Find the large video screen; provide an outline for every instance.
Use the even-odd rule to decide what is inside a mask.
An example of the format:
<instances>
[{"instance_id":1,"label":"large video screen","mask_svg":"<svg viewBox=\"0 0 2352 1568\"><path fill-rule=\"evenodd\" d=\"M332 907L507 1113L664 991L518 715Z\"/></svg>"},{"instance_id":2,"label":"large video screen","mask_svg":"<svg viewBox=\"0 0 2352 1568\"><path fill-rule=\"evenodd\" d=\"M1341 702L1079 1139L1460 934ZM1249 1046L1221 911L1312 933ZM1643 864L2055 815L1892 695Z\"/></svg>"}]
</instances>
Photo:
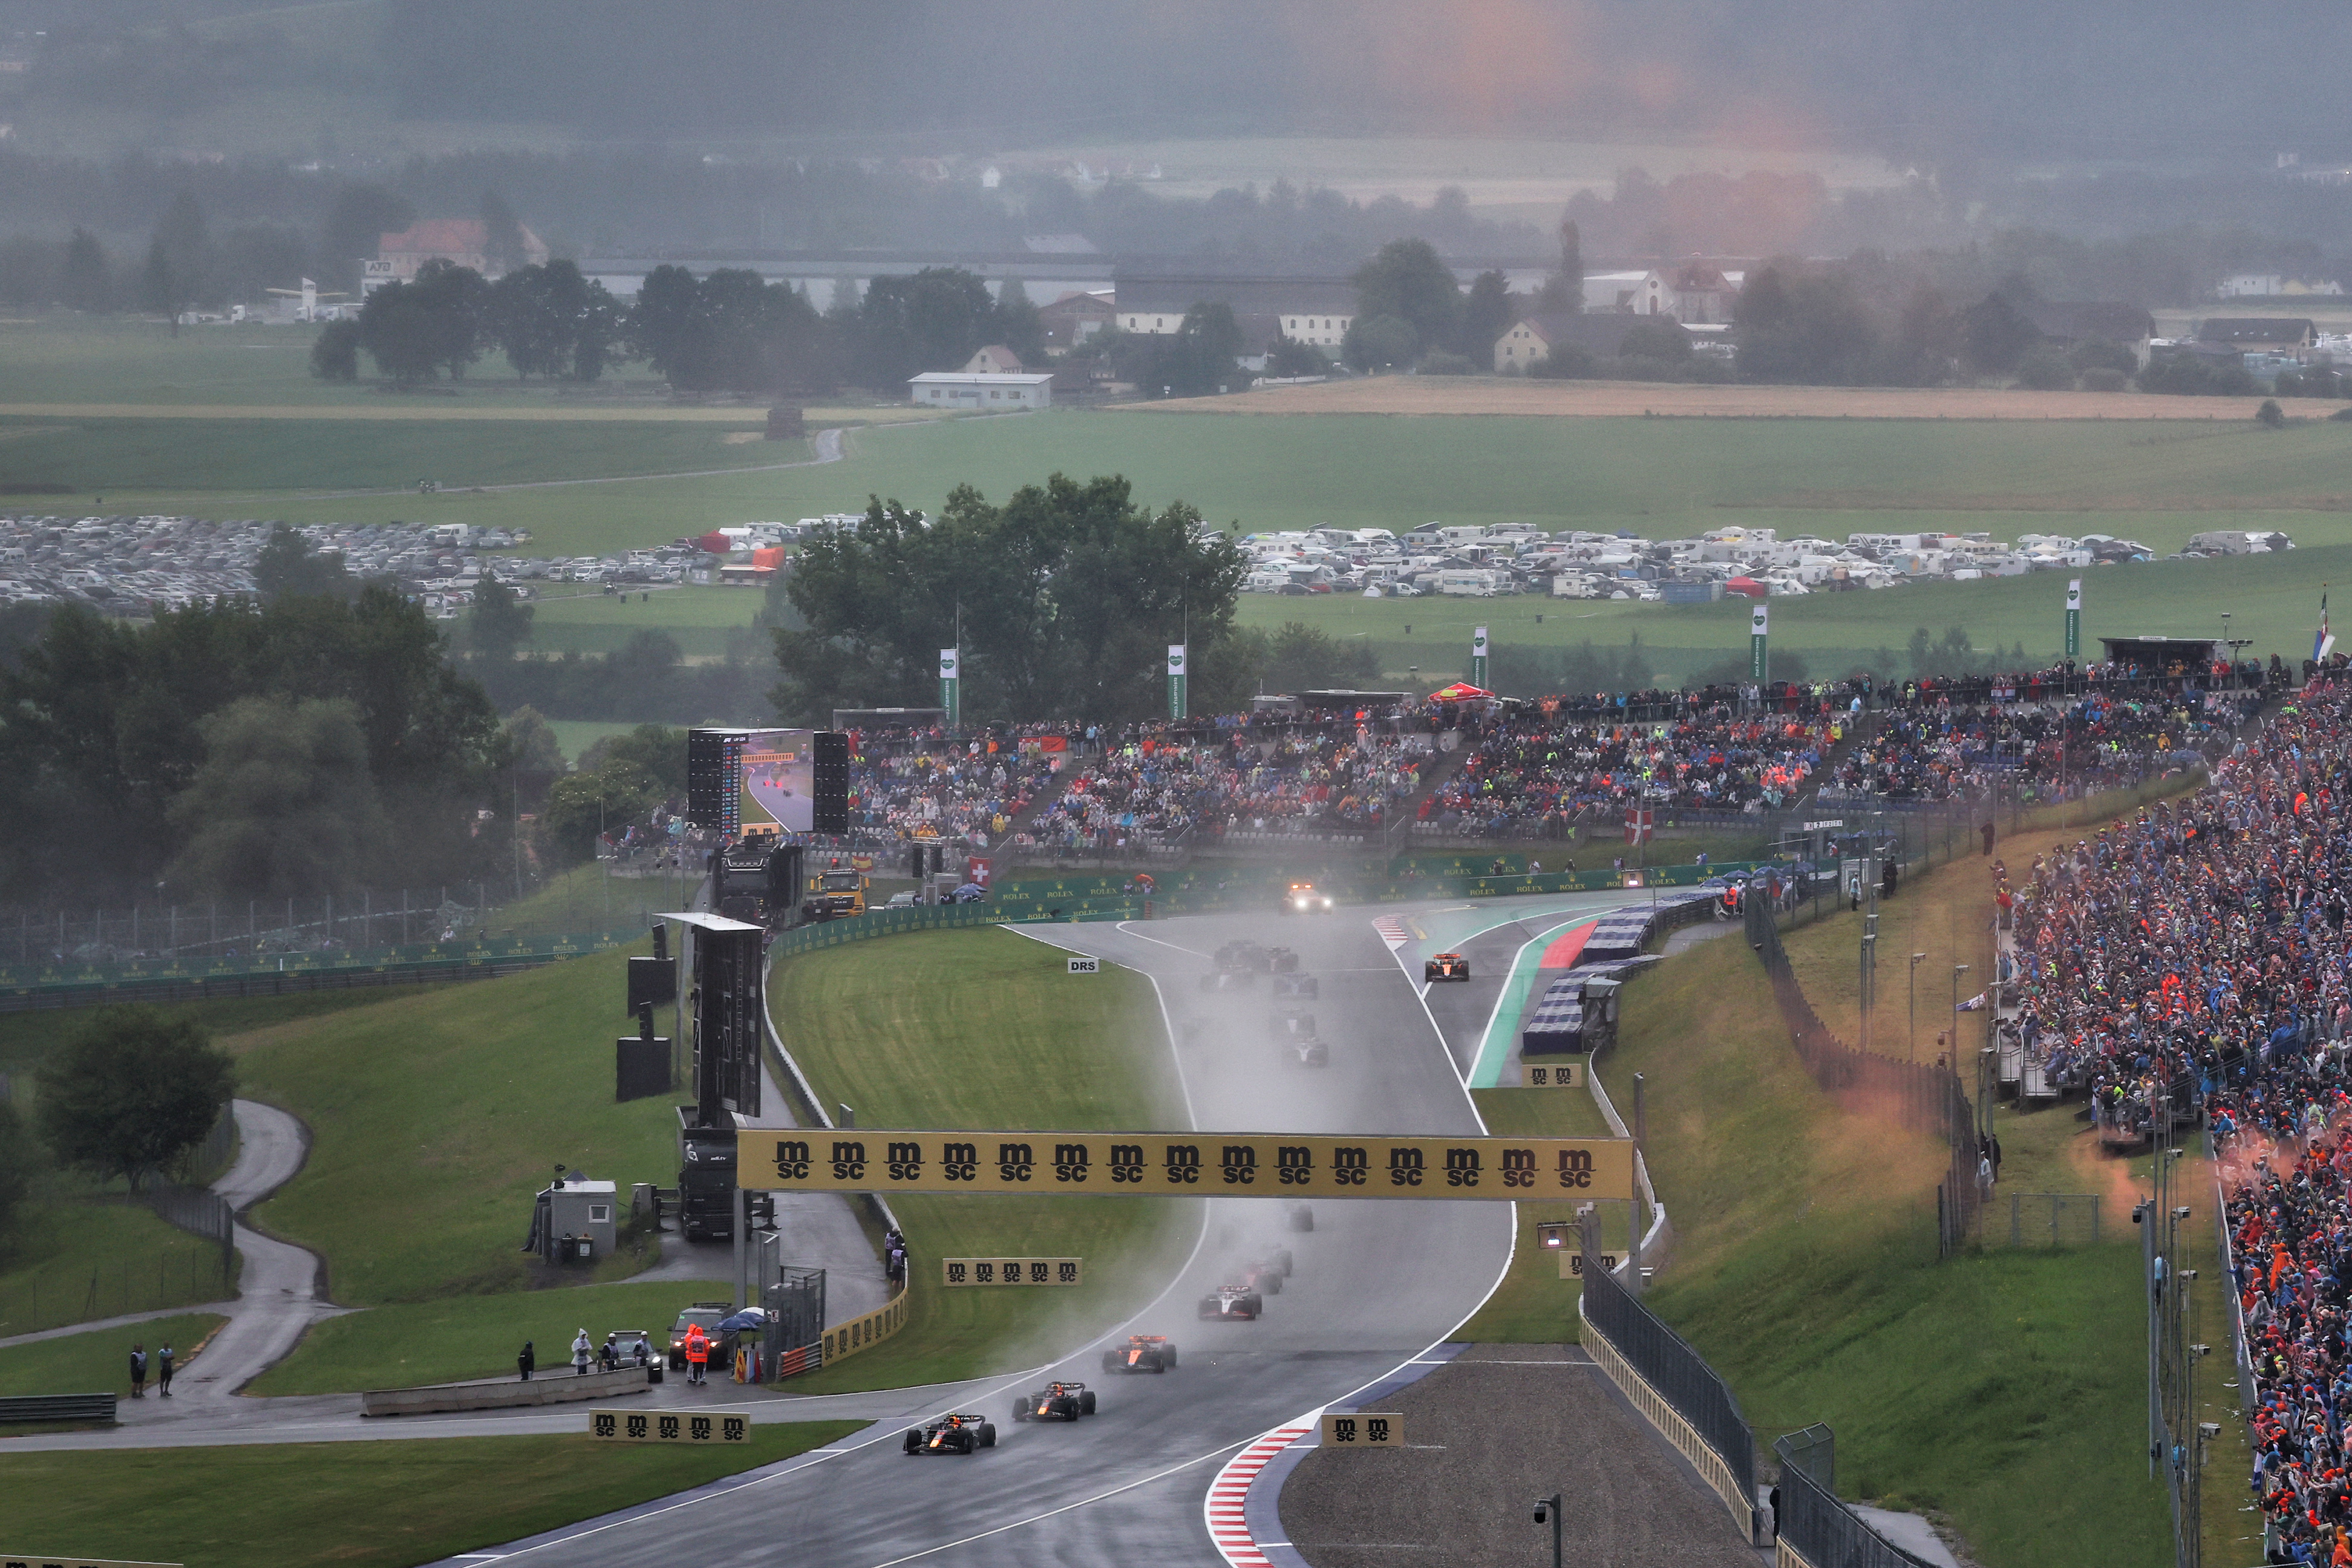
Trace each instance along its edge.
<instances>
[{"instance_id":1,"label":"large video screen","mask_svg":"<svg viewBox=\"0 0 2352 1568\"><path fill-rule=\"evenodd\" d=\"M805 729L744 731L738 767L740 795L738 817L741 832L759 832L773 825L790 833L812 832L815 795L814 731Z\"/></svg>"}]
</instances>

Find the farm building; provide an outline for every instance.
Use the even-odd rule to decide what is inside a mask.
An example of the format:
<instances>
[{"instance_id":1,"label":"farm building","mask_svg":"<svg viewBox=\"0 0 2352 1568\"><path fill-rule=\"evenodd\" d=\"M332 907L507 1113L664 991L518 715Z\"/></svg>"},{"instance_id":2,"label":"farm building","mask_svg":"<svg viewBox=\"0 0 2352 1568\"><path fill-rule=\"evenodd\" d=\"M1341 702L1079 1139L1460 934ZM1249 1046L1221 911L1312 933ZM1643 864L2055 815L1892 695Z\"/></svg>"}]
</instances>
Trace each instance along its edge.
<instances>
[{"instance_id":1,"label":"farm building","mask_svg":"<svg viewBox=\"0 0 2352 1568\"><path fill-rule=\"evenodd\" d=\"M1051 406L1051 374L996 374L964 372L932 372L910 377L912 401L926 407L1004 411Z\"/></svg>"}]
</instances>

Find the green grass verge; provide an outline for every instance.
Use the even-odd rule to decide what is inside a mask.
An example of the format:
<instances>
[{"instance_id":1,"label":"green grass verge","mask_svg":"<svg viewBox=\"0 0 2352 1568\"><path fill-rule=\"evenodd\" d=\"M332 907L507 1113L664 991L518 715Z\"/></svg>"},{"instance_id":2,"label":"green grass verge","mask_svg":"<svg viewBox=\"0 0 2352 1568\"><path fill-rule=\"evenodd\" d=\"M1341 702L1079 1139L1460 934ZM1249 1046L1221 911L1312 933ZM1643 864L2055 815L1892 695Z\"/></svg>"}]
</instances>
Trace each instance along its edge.
<instances>
[{"instance_id":1,"label":"green grass verge","mask_svg":"<svg viewBox=\"0 0 2352 1568\"><path fill-rule=\"evenodd\" d=\"M1095 977L1069 977L1063 952L995 928L905 935L808 955L778 965L772 982L772 1010L791 1048L826 1104L851 1103L864 1127L1110 1129L1183 1126L1183 1112L1163 1025L1148 979L1112 966ZM1115 1323L1158 1294L1198 1234L1198 1208L1183 1199L908 1196L893 1199L915 1259L909 1324L877 1348L793 1384L794 1391L820 1392L943 1381L1032 1365ZM1022 1295L947 1289L939 1283L939 1258L994 1254L1084 1257L1086 1285Z\"/></svg>"},{"instance_id":2,"label":"green grass verge","mask_svg":"<svg viewBox=\"0 0 2352 1568\"><path fill-rule=\"evenodd\" d=\"M683 909L691 896L692 882L700 873L690 867L688 878L610 877L600 863L592 861L560 872L523 898L493 910L488 925L494 933L584 933L630 928L649 929L651 913Z\"/></svg>"},{"instance_id":3,"label":"green grass verge","mask_svg":"<svg viewBox=\"0 0 2352 1568\"><path fill-rule=\"evenodd\" d=\"M1536 1227L1541 1223L1573 1220L1576 1204L1524 1202L1516 1205L1517 1231L1509 1269L1497 1288L1455 1337L1475 1342L1531 1343L1574 1342L1580 1337L1577 1306L1581 1286L1559 1276L1558 1253L1540 1247ZM1498 1136L1607 1137L1610 1130L1590 1093L1524 1089L1474 1089L1472 1097L1490 1132ZM1604 1245L1622 1245L1622 1221L1613 1217L1603 1236Z\"/></svg>"},{"instance_id":4,"label":"green grass verge","mask_svg":"<svg viewBox=\"0 0 2352 1568\"><path fill-rule=\"evenodd\" d=\"M657 630L673 637L688 658L720 657L728 651L729 633L746 633L765 602L765 595L738 586L680 586L639 591L631 595L579 594L540 600L535 605L529 651L600 653L617 648L640 630ZM769 658L770 641L763 634L753 641L754 656Z\"/></svg>"},{"instance_id":5,"label":"green grass verge","mask_svg":"<svg viewBox=\"0 0 2352 1568\"><path fill-rule=\"evenodd\" d=\"M299 1115L314 1138L304 1171L257 1212L264 1227L322 1253L334 1300L362 1306L524 1289L539 1266L520 1251L533 1196L561 1163L622 1184L673 1180L674 1112L667 1098L613 1103L612 1038L625 1031L623 953L610 952L230 1038L245 1091ZM650 1261L623 1252L598 1266L598 1277L626 1276Z\"/></svg>"},{"instance_id":6,"label":"green grass verge","mask_svg":"<svg viewBox=\"0 0 2352 1568\"><path fill-rule=\"evenodd\" d=\"M134 1344L143 1344L151 1355L163 1343L173 1345L181 1369L187 1366L189 1354L227 1319L217 1314L190 1313L110 1330L96 1331L0 1349L0 1396L112 1391L129 1397L128 1353Z\"/></svg>"},{"instance_id":7,"label":"green grass verge","mask_svg":"<svg viewBox=\"0 0 2352 1568\"><path fill-rule=\"evenodd\" d=\"M234 1295L237 1265L232 1260L228 1282L224 1284L220 1247L167 1225L142 1204L131 1203L124 1194L74 1191L65 1177L55 1177L52 1189L22 1210L6 1251L0 1253L0 1338L113 1316L220 1300Z\"/></svg>"},{"instance_id":8,"label":"green grass verge","mask_svg":"<svg viewBox=\"0 0 2352 1568\"><path fill-rule=\"evenodd\" d=\"M597 1345L613 1330L643 1329L662 1343L678 1311L694 1301L729 1299L731 1286L723 1281L607 1284L490 1296L455 1296L431 1301L381 1307L322 1321L307 1331L297 1352L256 1380L247 1392L266 1395L341 1393L512 1375L515 1357L524 1341L532 1342L541 1368L554 1369L567 1361L574 1334L584 1327Z\"/></svg>"},{"instance_id":9,"label":"green grass verge","mask_svg":"<svg viewBox=\"0 0 2352 1568\"><path fill-rule=\"evenodd\" d=\"M366 1006L423 994L433 987L407 986L298 992L285 994L156 1005L155 1010L168 1018L190 1018L218 1037ZM0 1014L0 1070L30 1074L48 1052L89 1020L90 1007ZM20 1082L16 1087L20 1093L30 1086Z\"/></svg>"},{"instance_id":10,"label":"green grass verge","mask_svg":"<svg viewBox=\"0 0 2352 1568\"><path fill-rule=\"evenodd\" d=\"M1703 942L1644 977L1640 1005L1630 1007L1617 1072L1647 1075L1650 1164L1678 1229L1675 1253L1649 1303L1729 1378L1760 1437L1818 1420L1836 1429L1841 1492L1945 1514L1989 1568L2088 1562L2157 1564L2169 1554L2162 1492L2144 1477L2144 1355L2136 1255L2127 1241L2056 1253L1983 1253L1937 1263L1931 1216L1941 1150L1895 1127L1884 1108L1833 1104L1799 1068L1754 957L1741 943Z\"/></svg>"},{"instance_id":11,"label":"green grass verge","mask_svg":"<svg viewBox=\"0 0 2352 1568\"><path fill-rule=\"evenodd\" d=\"M11 1543L106 1558L182 1562L189 1568L242 1568L264 1556L272 1564L399 1568L525 1537L576 1520L618 1510L823 1447L859 1429L857 1422L755 1425L744 1445L703 1447L595 1443L584 1436L468 1437L426 1441L304 1444L0 1455L0 1487L8 1495Z\"/></svg>"}]
</instances>

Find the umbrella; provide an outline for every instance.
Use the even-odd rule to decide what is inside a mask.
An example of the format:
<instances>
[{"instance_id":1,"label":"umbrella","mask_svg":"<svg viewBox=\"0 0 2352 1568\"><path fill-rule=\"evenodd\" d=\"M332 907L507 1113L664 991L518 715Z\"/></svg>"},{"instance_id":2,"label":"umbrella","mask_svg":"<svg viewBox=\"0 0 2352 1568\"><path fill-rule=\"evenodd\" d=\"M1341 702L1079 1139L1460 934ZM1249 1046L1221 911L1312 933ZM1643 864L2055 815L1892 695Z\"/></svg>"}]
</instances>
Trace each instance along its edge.
<instances>
[{"instance_id":1,"label":"umbrella","mask_svg":"<svg viewBox=\"0 0 2352 1568\"><path fill-rule=\"evenodd\" d=\"M1489 700L1494 697L1494 693L1462 681L1457 681L1432 694L1429 700L1439 702L1456 702Z\"/></svg>"}]
</instances>

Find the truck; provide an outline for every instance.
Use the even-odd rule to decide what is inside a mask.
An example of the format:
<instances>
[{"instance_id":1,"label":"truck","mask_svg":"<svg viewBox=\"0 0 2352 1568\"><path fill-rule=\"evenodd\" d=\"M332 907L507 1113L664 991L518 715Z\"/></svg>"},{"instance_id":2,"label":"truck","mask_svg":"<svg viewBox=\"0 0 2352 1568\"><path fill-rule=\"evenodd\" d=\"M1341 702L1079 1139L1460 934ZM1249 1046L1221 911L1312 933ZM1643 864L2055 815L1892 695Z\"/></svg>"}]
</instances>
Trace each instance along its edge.
<instances>
[{"instance_id":1,"label":"truck","mask_svg":"<svg viewBox=\"0 0 2352 1568\"><path fill-rule=\"evenodd\" d=\"M718 1112L719 1125L698 1125L698 1105L677 1105L678 1218L680 1234L688 1240L732 1240L736 1184L736 1132L731 1113ZM753 1224L773 1225L773 1194L748 1194L749 1214Z\"/></svg>"},{"instance_id":2,"label":"truck","mask_svg":"<svg viewBox=\"0 0 2352 1568\"><path fill-rule=\"evenodd\" d=\"M866 912L869 879L865 872L837 862L812 871L805 877L805 889L801 911L803 920L814 921L847 918Z\"/></svg>"}]
</instances>

